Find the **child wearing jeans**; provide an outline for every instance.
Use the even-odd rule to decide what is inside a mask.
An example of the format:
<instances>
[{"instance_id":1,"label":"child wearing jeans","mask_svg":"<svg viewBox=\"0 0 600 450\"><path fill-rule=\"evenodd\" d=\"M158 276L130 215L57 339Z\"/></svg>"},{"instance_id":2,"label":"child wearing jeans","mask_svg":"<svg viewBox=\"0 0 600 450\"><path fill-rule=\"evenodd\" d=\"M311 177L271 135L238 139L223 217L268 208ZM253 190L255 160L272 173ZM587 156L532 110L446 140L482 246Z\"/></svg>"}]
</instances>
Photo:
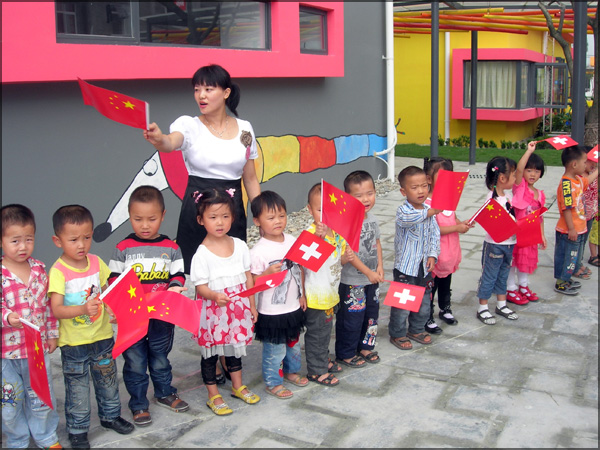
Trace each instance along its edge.
<instances>
[{"instance_id":1,"label":"child wearing jeans","mask_svg":"<svg viewBox=\"0 0 600 450\"><path fill-rule=\"evenodd\" d=\"M65 412L68 435L72 448L90 448L87 433L90 426L91 405L90 400L90 376L93 381L101 425L105 428L112 429L121 434L130 434L135 426L120 417L121 405L119 397L116 361L111 357L114 345L113 331L109 316L111 312L97 297L106 286L110 271L104 262L97 256L90 253L93 231L93 219L89 210L79 204L60 207L52 217L55 236L51 238L55 245L62 250L62 254L49 271L49 291L53 313L60 323L60 331L58 345L61 349L62 368L65 385Z\"/></svg>"},{"instance_id":2,"label":"child wearing jeans","mask_svg":"<svg viewBox=\"0 0 600 450\"><path fill-rule=\"evenodd\" d=\"M298 335L303 331L305 322L306 299L303 293L303 272L301 267L296 263L283 259L296 240L293 236L284 232L287 222L286 204L283 198L273 191L264 191L252 200L251 207L254 224L260 228L262 236L250 251L252 273L255 278L280 272L287 269L287 273L281 285L257 294L258 319L255 325L255 339L263 342L262 371L267 393L281 399L291 398L294 394L282 384L284 380L301 387L308 385L308 379L299 375L301 364L301 348Z\"/></svg>"},{"instance_id":3,"label":"child wearing jeans","mask_svg":"<svg viewBox=\"0 0 600 450\"><path fill-rule=\"evenodd\" d=\"M183 259L179 246L165 235L159 233L165 214L164 200L160 190L152 186L140 186L132 192L128 205L129 219L134 232L118 243L109 264L110 274L109 283L113 282L119 275L133 267L146 293L169 290L180 293L186 290ZM147 426L152 423L147 396L149 381L148 371L153 383L155 396L158 405L166 407L176 412L183 412L189 410L189 405L178 396L176 388L172 386L172 371L168 355L173 346L174 336L174 325L157 319L149 319L148 334L123 352L125 363L123 369L123 380L130 397L128 405L132 413L134 424L138 426Z\"/></svg>"},{"instance_id":4,"label":"child wearing jeans","mask_svg":"<svg viewBox=\"0 0 600 450\"><path fill-rule=\"evenodd\" d=\"M412 350L411 340L426 345L432 344L431 335L423 330L429 317L431 291L433 284L432 272L440 252L440 230L434 216L442 211L431 208L425 204L429 190L429 184L425 173L421 168L414 166L408 166L401 171L398 176L401 192L406 198L406 202L397 208L396 217L394 277L394 281L419 286L426 287L418 313L391 306L389 328L390 342L401 350Z\"/></svg>"},{"instance_id":5,"label":"child wearing jeans","mask_svg":"<svg viewBox=\"0 0 600 450\"><path fill-rule=\"evenodd\" d=\"M58 413L42 402L32 389L29 377L29 361L23 328L19 319L24 319L39 327L43 346L44 358L52 402L56 408L56 402L53 389L53 380L49 355L57 348L58 334L58 323L51 310L47 295L48 279L43 263L32 257L35 239L35 217L29 208L17 203L1 207L2 231L2 281L1 304L2 328L2 431L7 437L6 445L10 448L28 448L32 437L36 445L43 448L61 448L56 432L59 421Z\"/></svg>"}]
</instances>

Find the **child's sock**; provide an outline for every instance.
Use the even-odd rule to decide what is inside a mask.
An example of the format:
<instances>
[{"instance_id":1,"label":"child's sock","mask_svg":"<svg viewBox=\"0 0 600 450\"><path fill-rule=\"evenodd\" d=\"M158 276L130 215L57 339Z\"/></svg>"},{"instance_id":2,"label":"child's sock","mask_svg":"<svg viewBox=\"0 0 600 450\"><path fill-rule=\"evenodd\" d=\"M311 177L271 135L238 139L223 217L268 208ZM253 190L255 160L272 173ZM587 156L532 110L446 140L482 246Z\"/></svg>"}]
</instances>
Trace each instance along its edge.
<instances>
[{"instance_id":1,"label":"child's sock","mask_svg":"<svg viewBox=\"0 0 600 450\"><path fill-rule=\"evenodd\" d=\"M486 304L484 305L480 304L478 309L478 313L479 311L480 313L485 310L488 310L488 305Z\"/></svg>"},{"instance_id":2,"label":"child's sock","mask_svg":"<svg viewBox=\"0 0 600 450\"><path fill-rule=\"evenodd\" d=\"M497 301L497 307L498 309L502 309L502 308L506 307L506 301Z\"/></svg>"}]
</instances>

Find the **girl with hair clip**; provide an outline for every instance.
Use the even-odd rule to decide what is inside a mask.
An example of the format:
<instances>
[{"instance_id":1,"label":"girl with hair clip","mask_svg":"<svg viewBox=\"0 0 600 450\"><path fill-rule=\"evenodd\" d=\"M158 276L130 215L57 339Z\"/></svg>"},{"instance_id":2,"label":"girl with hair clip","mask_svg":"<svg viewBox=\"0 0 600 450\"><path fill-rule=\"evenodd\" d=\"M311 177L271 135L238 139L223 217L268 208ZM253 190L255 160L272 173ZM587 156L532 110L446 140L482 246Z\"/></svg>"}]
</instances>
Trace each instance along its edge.
<instances>
[{"instance_id":1,"label":"girl with hair clip","mask_svg":"<svg viewBox=\"0 0 600 450\"><path fill-rule=\"evenodd\" d=\"M438 296L439 318L449 325L457 325L458 321L454 318L451 308L451 286L452 274L457 271L462 258L459 235L465 233L474 226L458 219L454 211L444 211L435 216L440 230L440 253L436 264L433 270L434 284L431 294L431 300L430 316L425 326L425 331L434 334L439 334L444 331L434 321L434 297L437 291ZM429 187L429 194L425 203L431 207L431 197L438 175L438 171L442 169L453 172L453 164L451 160L443 157L425 157L423 170L426 174Z\"/></svg>"},{"instance_id":2,"label":"girl with hair clip","mask_svg":"<svg viewBox=\"0 0 600 450\"><path fill-rule=\"evenodd\" d=\"M477 295L479 299L479 307L476 315L479 320L487 325L495 325L495 316L491 314L488 308L488 300L494 293L497 297L497 302L495 313L510 320L518 320L518 315L506 306L507 280L512 261L513 250L516 243L516 234L501 242L495 242L488 233L486 233L482 253L482 273L479 283ZM493 198L507 211L514 216L514 211L511 204L512 196L512 191L515 181L516 161L505 157L496 156L487 163L485 184L490 191L486 199Z\"/></svg>"},{"instance_id":3,"label":"girl with hair clip","mask_svg":"<svg viewBox=\"0 0 600 450\"><path fill-rule=\"evenodd\" d=\"M246 355L246 346L252 342L253 327L258 315L255 305L254 296L239 298L236 294L252 287L254 283L250 270L250 255L248 247L245 242L228 234L234 219L234 204L232 193L213 189L201 192L195 191L192 195L193 200L197 205L197 220L208 232L192 258L190 274L191 280L196 288L196 300L201 302L200 326L197 341L200 346L202 377L207 389L209 399L206 405L217 415L227 415L233 412L225 402L218 391L216 370L219 354L225 357L232 384L231 396L242 400L248 404L254 404L260 401L260 397L250 391L242 382L242 362L241 357Z\"/></svg>"},{"instance_id":4,"label":"girl with hair clip","mask_svg":"<svg viewBox=\"0 0 600 450\"><path fill-rule=\"evenodd\" d=\"M534 185L544 174L545 169L544 162L540 156L534 153L536 146L536 142L530 142L524 154L517 165L515 183L512 190L513 194L513 204L516 220L520 219L543 207L545 203L545 195L543 190L537 189ZM511 269L509 273L507 289L507 301L518 305L522 305L539 300L538 296L529 287L529 275L537 269L538 261L538 245L523 247L516 246L513 253L513 260ZM542 249L546 249L547 243L544 233L543 218L541 224L543 241L541 245Z\"/></svg>"}]
</instances>

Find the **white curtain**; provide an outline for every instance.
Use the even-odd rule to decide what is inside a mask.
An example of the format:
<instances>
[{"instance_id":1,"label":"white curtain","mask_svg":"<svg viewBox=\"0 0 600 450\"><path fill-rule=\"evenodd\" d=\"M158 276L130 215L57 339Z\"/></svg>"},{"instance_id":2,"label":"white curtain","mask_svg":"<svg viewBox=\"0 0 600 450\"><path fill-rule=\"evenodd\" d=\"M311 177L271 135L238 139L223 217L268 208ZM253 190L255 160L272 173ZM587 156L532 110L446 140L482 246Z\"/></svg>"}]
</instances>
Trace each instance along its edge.
<instances>
[{"instance_id":1,"label":"white curtain","mask_svg":"<svg viewBox=\"0 0 600 450\"><path fill-rule=\"evenodd\" d=\"M477 61L477 108L516 108L516 61ZM465 80L464 89L465 107L470 107L471 101L470 95L471 83L470 62L466 62L464 74Z\"/></svg>"}]
</instances>

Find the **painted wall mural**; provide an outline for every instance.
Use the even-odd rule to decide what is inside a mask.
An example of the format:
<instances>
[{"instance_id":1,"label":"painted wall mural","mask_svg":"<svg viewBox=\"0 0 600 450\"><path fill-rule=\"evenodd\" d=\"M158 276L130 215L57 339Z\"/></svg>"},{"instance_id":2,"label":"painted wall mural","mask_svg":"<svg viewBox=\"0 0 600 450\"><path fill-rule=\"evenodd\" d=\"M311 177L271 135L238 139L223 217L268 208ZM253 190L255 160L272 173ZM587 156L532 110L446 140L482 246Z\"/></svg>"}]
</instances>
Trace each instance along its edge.
<instances>
[{"instance_id":1,"label":"painted wall mural","mask_svg":"<svg viewBox=\"0 0 600 450\"><path fill-rule=\"evenodd\" d=\"M333 139L327 139L317 136L296 136L292 135L257 137L259 157L254 161L259 182L263 183L279 175L287 173L308 173L318 169L325 169L338 164L349 163L361 157L372 156L386 149L388 138L374 134L363 134L359 135L340 136ZM126 190L116 202L106 220L95 228L93 237L96 242L101 242L108 238L116 229L128 220L129 216L127 207L129 198L134 189L142 185L152 185L160 190L171 189L177 198L182 199L187 185L188 174L181 152L163 153L157 151L146 160ZM244 203L247 204L247 196L244 189ZM387 162L387 154L380 158Z\"/></svg>"}]
</instances>

